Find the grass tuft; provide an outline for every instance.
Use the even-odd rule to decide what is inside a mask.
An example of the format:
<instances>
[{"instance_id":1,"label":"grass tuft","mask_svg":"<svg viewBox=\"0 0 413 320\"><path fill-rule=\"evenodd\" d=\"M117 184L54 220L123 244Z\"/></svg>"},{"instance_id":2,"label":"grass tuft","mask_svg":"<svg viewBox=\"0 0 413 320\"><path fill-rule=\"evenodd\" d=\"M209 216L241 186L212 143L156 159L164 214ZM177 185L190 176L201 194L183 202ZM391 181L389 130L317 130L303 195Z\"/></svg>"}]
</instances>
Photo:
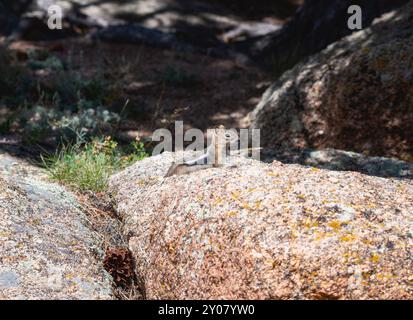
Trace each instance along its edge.
<instances>
[{"instance_id":1,"label":"grass tuft","mask_svg":"<svg viewBox=\"0 0 413 320\"><path fill-rule=\"evenodd\" d=\"M52 155L42 156L42 162L52 179L60 182L81 191L101 192L107 190L109 177L117 171L122 169L131 164L148 156L142 142L134 142L127 148L120 148L116 142L111 139L111 136L104 139L96 139L89 143L81 145L64 146L57 153Z\"/></svg>"}]
</instances>

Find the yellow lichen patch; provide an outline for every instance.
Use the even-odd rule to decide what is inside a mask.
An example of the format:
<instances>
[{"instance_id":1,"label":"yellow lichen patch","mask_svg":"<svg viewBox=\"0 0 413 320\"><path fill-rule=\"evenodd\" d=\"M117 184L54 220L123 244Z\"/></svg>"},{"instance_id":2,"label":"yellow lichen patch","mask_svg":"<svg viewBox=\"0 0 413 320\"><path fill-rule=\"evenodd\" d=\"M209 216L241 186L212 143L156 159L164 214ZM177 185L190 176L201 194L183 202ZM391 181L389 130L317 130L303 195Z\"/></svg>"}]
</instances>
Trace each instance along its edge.
<instances>
[{"instance_id":1,"label":"yellow lichen patch","mask_svg":"<svg viewBox=\"0 0 413 320\"><path fill-rule=\"evenodd\" d=\"M305 195L301 194L298 194L297 197L298 199L305 200L306 199Z\"/></svg>"},{"instance_id":2,"label":"yellow lichen patch","mask_svg":"<svg viewBox=\"0 0 413 320\"><path fill-rule=\"evenodd\" d=\"M67 274L66 276L65 274L65 279L70 280L72 280L75 276L72 274Z\"/></svg>"},{"instance_id":3,"label":"yellow lichen patch","mask_svg":"<svg viewBox=\"0 0 413 320\"><path fill-rule=\"evenodd\" d=\"M392 274L388 273L382 274L384 273L379 273L375 275L376 279L383 281L385 281L389 280L393 278L397 278L398 277Z\"/></svg>"},{"instance_id":4,"label":"yellow lichen patch","mask_svg":"<svg viewBox=\"0 0 413 320\"><path fill-rule=\"evenodd\" d=\"M362 262L362 261L361 257L357 256L354 258L354 263L357 264L361 264Z\"/></svg>"},{"instance_id":5,"label":"yellow lichen patch","mask_svg":"<svg viewBox=\"0 0 413 320\"><path fill-rule=\"evenodd\" d=\"M315 239L317 241L319 241L333 236L333 234L329 232L325 232L317 231L314 233Z\"/></svg>"},{"instance_id":6,"label":"yellow lichen patch","mask_svg":"<svg viewBox=\"0 0 413 320\"><path fill-rule=\"evenodd\" d=\"M337 220L333 220L329 222L328 225L331 228L336 232L338 232L341 228L341 222Z\"/></svg>"},{"instance_id":7,"label":"yellow lichen patch","mask_svg":"<svg viewBox=\"0 0 413 320\"><path fill-rule=\"evenodd\" d=\"M260 209L262 205L262 200L257 200L254 205L255 209Z\"/></svg>"},{"instance_id":8,"label":"yellow lichen patch","mask_svg":"<svg viewBox=\"0 0 413 320\"><path fill-rule=\"evenodd\" d=\"M229 217L235 217L237 214L237 212L233 210L231 211L229 211L228 214Z\"/></svg>"},{"instance_id":9,"label":"yellow lichen patch","mask_svg":"<svg viewBox=\"0 0 413 320\"><path fill-rule=\"evenodd\" d=\"M10 236L12 234L9 232L0 232L0 237L2 237L6 238Z\"/></svg>"},{"instance_id":10,"label":"yellow lichen patch","mask_svg":"<svg viewBox=\"0 0 413 320\"><path fill-rule=\"evenodd\" d=\"M370 239L364 238L363 237L362 242L367 245L372 245L372 241Z\"/></svg>"},{"instance_id":11,"label":"yellow lichen patch","mask_svg":"<svg viewBox=\"0 0 413 320\"><path fill-rule=\"evenodd\" d=\"M362 259L361 258L357 252L347 252L343 254L344 262L347 263L360 264L362 263Z\"/></svg>"},{"instance_id":12,"label":"yellow lichen patch","mask_svg":"<svg viewBox=\"0 0 413 320\"><path fill-rule=\"evenodd\" d=\"M362 283L361 284L364 286L368 286L370 284L366 281L364 280L360 282Z\"/></svg>"},{"instance_id":13,"label":"yellow lichen patch","mask_svg":"<svg viewBox=\"0 0 413 320\"><path fill-rule=\"evenodd\" d=\"M16 246L16 248L23 248L25 246L23 242L19 242Z\"/></svg>"},{"instance_id":14,"label":"yellow lichen patch","mask_svg":"<svg viewBox=\"0 0 413 320\"><path fill-rule=\"evenodd\" d=\"M33 219L32 222L33 225L37 226L41 225L42 221L41 220L36 218L37 219Z\"/></svg>"},{"instance_id":15,"label":"yellow lichen patch","mask_svg":"<svg viewBox=\"0 0 413 320\"><path fill-rule=\"evenodd\" d=\"M340 242L347 242L354 241L356 238L357 237L352 234L348 234L341 236L339 239Z\"/></svg>"},{"instance_id":16,"label":"yellow lichen patch","mask_svg":"<svg viewBox=\"0 0 413 320\"><path fill-rule=\"evenodd\" d=\"M275 267L280 263L272 259L268 259L265 261L265 265L266 263L271 269L275 269Z\"/></svg>"},{"instance_id":17,"label":"yellow lichen patch","mask_svg":"<svg viewBox=\"0 0 413 320\"><path fill-rule=\"evenodd\" d=\"M245 202L244 203L243 201L242 206L244 209L252 210L253 209L250 205L249 203Z\"/></svg>"},{"instance_id":18,"label":"yellow lichen patch","mask_svg":"<svg viewBox=\"0 0 413 320\"><path fill-rule=\"evenodd\" d=\"M314 234L316 242L317 241L319 241L325 238L325 233L323 232L315 232Z\"/></svg>"},{"instance_id":19,"label":"yellow lichen patch","mask_svg":"<svg viewBox=\"0 0 413 320\"><path fill-rule=\"evenodd\" d=\"M318 227L319 225L320 224L316 221L311 219L312 218L307 218L303 223L304 227L308 228L309 229L314 227Z\"/></svg>"},{"instance_id":20,"label":"yellow lichen patch","mask_svg":"<svg viewBox=\"0 0 413 320\"><path fill-rule=\"evenodd\" d=\"M378 263L380 259L380 257L377 253L373 253L370 258L370 261L374 263Z\"/></svg>"},{"instance_id":21,"label":"yellow lichen patch","mask_svg":"<svg viewBox=\"0 0 413 320\"><path fill-rule=\"evenodd\" d=\"M270 176L274 177L278 177L281 175L279 173L275 172L271 172L267 174Z\"/></svg>"},{"instance_id":22,"label":"yellow lichen patch","mask_svg":"<svg viewBox=\"0 0 413 320\"><path fill-rule=\"evenodd\" d=\"M398 188L398 190L404 192L406 190L404 186L403 185L399 185Z\"/></svg>"},{"instance_id":23,"label":"yellow lichen patch","mask_svg":"<svg viewBox=\"0 0 413 320\"><path fill-rule=\"evenodd\" d=\"M222 203L223 201L221 197L217 197L217 199L216 197L212 203L213 206L216 206Z\"/></svg>"},{"instance_id":24,"label":"yellow lichen patch","mask_svg":"<svg viewBox=\"0 0 413 320\"><path fill-rule=\"evenodd\" d=\"M290 185L288 186L282 187L281 190L283 193L288 193L292 190L292 186Z\"/></svg>"},{"instance_id":25,"label":"yellow lichen patch","mask_svg":"<svg viewBox=\"0 0 413 320\"><path fill-rule=\"evenodd\" d=\"M136 179L136 184L140 186L145 186L146 184L146 180L142 178L141 178L137 180Z\"/></svg>"},{"instance_id":26,"label":"yellow lichen patch","mask_svg":"<svg viewBox=\"0 0 413 320\"><path fill-rule=\"evenodd\" d=\"M370 271L366 271L361 273L363 279L365 280L369 280L371 278L372 274L372 272Z\"/></svg>"},{"instance_id":27,"label":"yellow lichen patch","mask_svg":"<svg viewBox=\"0 0 413 320\"><path fill-rule=\"evenodd\" d=\"M350 253L344 253L343 256L344 263L348 263L350 260L352 258Z\"/></svg>"},{"instance_id":28,"label":"yellow lichen patch","mask_svg":"<svg viewBox=\"0 0 413 320\"><path fill-rule=\"evenodd\" d=\"M297 230L297 224L296 226L295 224L291 226L291 228L290 235L292 240L296 239L297 237L298 239L299 232Z\"/></svg>"},{"instance_id":29,"label":"yellow lichen patch","mask_svg":"<svg viewBox=\"0 0 413 320\"><path fill-rule=\"evenodd\" d=\"M321 170L319 168L313 167L312 166L311 171L315 172L319 172Z\"/></svg>"},{"instance_id":30,"label":"yellow lichen patch","mask_svg":"<svg viewBox=\"0 0 413 320\"><path fill-rule=\"evenodd\" d=\"M238 191L233 191L231 194L231 198L234 200L238 200L240 196L240 192Z\"/></svg>"}]
</instances>

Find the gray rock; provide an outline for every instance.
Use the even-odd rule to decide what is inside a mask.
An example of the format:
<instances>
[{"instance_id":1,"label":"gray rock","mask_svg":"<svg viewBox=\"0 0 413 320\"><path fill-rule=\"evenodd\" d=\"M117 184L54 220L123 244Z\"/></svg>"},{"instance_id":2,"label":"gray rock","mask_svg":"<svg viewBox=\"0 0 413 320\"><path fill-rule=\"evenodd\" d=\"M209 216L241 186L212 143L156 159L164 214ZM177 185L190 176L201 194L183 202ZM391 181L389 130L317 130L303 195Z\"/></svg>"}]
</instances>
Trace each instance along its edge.
<instances>
[{"instance_id":1,"label":"gray rock","mask_svg":"<svg viewBox=\"0 0 413 320\"><path fill-rule=\"evenodd\" d=\"M5 271L1 273L0 274L0 289L6 289L16 287L19 283L19 277L12 271Z\"/></svg>"},{"instance_id":2,"label":"gray rock","mask_svg":"<svg viewBox=\"0 0 413 320\"><path fill-rule=\"evenodd\" d=\"M113 299L111 278L102 266L103 254L103 238L92 230L86 215L74 196L62 187L47 180L43 171L19 159L0 152L0 299Z\"/></svg>"}]
</instances>

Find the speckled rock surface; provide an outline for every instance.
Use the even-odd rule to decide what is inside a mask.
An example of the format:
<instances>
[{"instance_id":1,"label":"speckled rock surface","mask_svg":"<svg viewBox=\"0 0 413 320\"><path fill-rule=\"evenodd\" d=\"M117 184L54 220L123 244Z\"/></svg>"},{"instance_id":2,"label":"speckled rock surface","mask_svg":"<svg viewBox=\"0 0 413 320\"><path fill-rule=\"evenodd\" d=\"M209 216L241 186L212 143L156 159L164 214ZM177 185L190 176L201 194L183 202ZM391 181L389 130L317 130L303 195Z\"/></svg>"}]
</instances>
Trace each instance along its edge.
<instances>
[{"instance_id":1,"label":"speckled rock surface","mask_svg":"<svg viewBox=\"0 0 413 320\"><path fill-rule=\"evenodd\" d=\"M376 20L372 26L336 42L320 53L313 56L288 71L267 90L259 104L250 116L251 126L261 129L261 141L263 146L290 148L331 148L354 151L371 155L394 157L413 162L413 0L407 5Z\"/></svg>"},{"instance_id":2,"label":"speckled rock surface","mask_svg":"<svg viewBox=\"0 0 413 320\"><path fill-rule=\"evenodd\" d=\"M90 228L85 214L81 209L74 196L59 185L48 182L43 172L37 168L23 161L0 152L0 299L113 299L111 279L102 266L101 260L103 255L101 244L102 239Z\"/></svg>"},{"instance_id":3,"label":"speckled rock surface","mask_svg":"<svg viewBox=\"0 0 413 320\"><path fill-rule=\"evenodd\" d=\"M147 298L167 299L413 299L413 181L408 179L380 178L353 172L330 171L296 165L287 165L276 162L269 164L239 158L237 168L208 169L187 175L163 178L173 158L170 152L138 162L110 179L110 188L116 200L119 213L123 216L130 247L135 257L140 277L144 280Z\"/></svg>"}]
</instances>

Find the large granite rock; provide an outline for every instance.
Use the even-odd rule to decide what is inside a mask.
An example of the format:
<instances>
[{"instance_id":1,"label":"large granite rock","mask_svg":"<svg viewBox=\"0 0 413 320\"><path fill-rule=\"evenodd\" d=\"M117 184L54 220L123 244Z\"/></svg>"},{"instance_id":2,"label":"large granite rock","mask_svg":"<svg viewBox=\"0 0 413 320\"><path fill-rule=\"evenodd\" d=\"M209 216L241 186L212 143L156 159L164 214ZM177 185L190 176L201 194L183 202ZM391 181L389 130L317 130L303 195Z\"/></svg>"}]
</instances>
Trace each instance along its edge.
<instances>
[{"instance_id":1,"label":"large granite rock","mask_svg":"<svg viewBox=\"0 0 413 320\"><path fill-rule=\"evenodd\" d=\"M272 33L255 42L249 49L256 61L267 63L273 73L277 75L281 75L285 71L291 68L302 59L320 51L341 38L355 32L349 28L347 23L349 18L348 9L351 5L358 5L362 10L362 24L364 28L370 26L374 19L387 12L406 4L410 0L331 0L327 1L321 0L306 0L303 5L297 12L295 17L279 32Z\"/></svg>"},{"instance_id":2,"label":"large granite rock","mask_svg":"<svg viewBox=\"0 0 413 320\"><path fill-rule=\"evenodd\" d=\"M0 152L0 299L113 299L111 277L103 268L102 262L104 253L102 249L102 238L95 232L91 228L87 218L76 199L62 187L47 181L43 172L23 161Z\"/></svg>"},{"instance_id":3,"label":"large granite rock","mask_svg":"<svg viewBox=\"0 0 413 320\"><path fill-rule=\"evenodd\" d=\"M151 299L391 299L413 299L413 263L412 256L413 234L413 181L408 179L380 178L353 172L340 172L274 162L270 164L239 158L232 158L238 167L205 170L183 176L163 177L173 159L171 152L143 160L113 176L110 181L110 189L125 224L124 234L129 238L129 244L136 260L138 274L144 281L146 296Z\"/></svg>"},{"instance_id":4,"label":"large granite rock","mask_svg":"<svg viewBox=\"0 0 413 320\"><path fill-rule=\"evenodd\" d=\"M409 161L413 159L413 3L411 0L407 5L396 11L391 12L376 20L371 27L356 33L343 39L288 71L266 91L257 107L250 116L251 126L261 129L262 146L293 148L331 148L356 151L379 156L393 156Z\"/></svg>"}]
</instances>

